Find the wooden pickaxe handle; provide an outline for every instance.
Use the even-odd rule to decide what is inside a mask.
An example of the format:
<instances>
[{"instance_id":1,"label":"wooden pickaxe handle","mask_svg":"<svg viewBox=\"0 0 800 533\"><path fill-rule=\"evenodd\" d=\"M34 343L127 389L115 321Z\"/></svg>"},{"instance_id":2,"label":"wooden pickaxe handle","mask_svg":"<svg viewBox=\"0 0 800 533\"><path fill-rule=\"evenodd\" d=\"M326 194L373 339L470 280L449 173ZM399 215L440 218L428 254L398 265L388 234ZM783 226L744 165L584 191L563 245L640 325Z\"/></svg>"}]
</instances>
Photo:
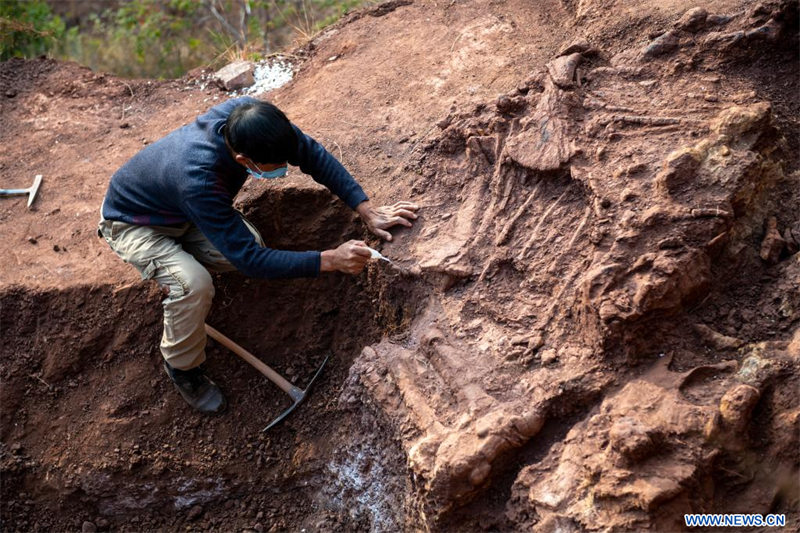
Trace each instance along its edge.
<instances>
[{"instance_id":1,"label":"wooden pickaxe handle","mask_svg":"<svg viewBox=\"0 0 800 533\"><path fill-rule=\"evenodd\" d=\"M252 354L218 331L206 323L205 328L208 335L246 361L293 398L302 391L293 385L279 374Z\"/></svg>"}]
</instances>

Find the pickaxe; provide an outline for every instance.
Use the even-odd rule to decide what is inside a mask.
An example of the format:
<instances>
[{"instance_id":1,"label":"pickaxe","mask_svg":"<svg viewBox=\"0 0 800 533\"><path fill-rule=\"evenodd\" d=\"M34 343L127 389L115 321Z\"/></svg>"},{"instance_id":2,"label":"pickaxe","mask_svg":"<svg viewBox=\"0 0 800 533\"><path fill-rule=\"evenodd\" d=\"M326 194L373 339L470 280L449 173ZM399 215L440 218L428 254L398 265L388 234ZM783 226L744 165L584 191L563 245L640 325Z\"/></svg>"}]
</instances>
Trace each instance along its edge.
<instances>
[{"instance_id":1,"label":"pickaxe","mask_svg":"<svg viewBox=\"0 0 800 533\"><path fill-rule=\"evenodd\" d=\"M225 336L217 330L205 323L205 329L208 335L233 352L254 367L291 397L294 404L285 411L268 425L262 431L266 431L280 422L296 409L299 404L303 402L310 390L314 382L321 373L331 354L327 355L308 385L305 390L300 389L292 384L249 352Z\"/></svg>"},{"instance_id":2,"label":"pickaxe","mask_svg":"<svg viewBox=\"0 0 800 533\"><path fill-rule=\"evenodd\" d=\"M32 187L25 189L0 189L0 197L14 196L19 195L29 195L27 207L30 208L38 192L42 179L42 175L36 175Z\"/></svg>"}]
</instances>

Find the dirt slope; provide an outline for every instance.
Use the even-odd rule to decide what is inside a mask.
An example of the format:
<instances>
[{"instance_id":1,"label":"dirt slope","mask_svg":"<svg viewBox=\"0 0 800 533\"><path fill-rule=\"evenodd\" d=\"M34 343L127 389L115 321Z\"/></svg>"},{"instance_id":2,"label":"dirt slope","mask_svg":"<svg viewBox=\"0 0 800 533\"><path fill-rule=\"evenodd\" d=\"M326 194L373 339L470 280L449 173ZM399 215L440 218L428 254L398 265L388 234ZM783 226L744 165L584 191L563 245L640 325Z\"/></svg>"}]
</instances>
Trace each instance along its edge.
<instances>
[{"instance_id":1,"label":"dirt slope","mask_svg":"<svg viewBox=\"0 0 800 533\"><path fill-rule=\"evenodd\" d=\"M684 512L782 512L798 526L798 359L800 355L800 202L797 2L711 2L702 11L685 2L392 1L352 15L296 52L303 64L294 82L267 96L344 161L377 203L409 198L422 204L420 221L381 249L401 266L372 265L365 274L276 283L221 275L210 322L303 386L327 351L334 355L311 399L283 425L264 435L259 430L287 405L281 394L223 348L210 347L210 369L231 399L227 415L209 419L190 412L159 369L160 294L115 257L93 231L109 174L140 148L228 96L199 79L126 81L46 59L0 63L0 173L4 187L25 187L39 173L45 181L32 211L19 198L0 203L0 336L0 464L3 530L75 530L88 521L101 530L499 530L572 531L681 530ZM350 212L310 180L297 175L279 184L249 183L237 201L273 247L304 249L328 247L366 233Z\"/></svg>"}]
</instances>

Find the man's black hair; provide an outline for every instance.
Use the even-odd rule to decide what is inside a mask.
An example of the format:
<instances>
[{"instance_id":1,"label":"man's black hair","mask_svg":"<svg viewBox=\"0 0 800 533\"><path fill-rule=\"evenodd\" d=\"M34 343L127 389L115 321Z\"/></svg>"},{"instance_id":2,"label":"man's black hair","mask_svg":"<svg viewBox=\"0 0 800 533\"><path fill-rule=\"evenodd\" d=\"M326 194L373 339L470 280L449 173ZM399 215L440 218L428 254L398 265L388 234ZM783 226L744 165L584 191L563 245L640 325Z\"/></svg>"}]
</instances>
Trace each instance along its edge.
<instances>
[{"instance_id":1,"label":"man's black hair","mask_svg":"<svg viewBox=\"0 0 800 533\"><path fill-rule=\"evenodd\" d=\"M235 107L227 119L225 129L225 138L232 149L236 152L244 155L256 163L263 164L278 164L286 162L292 155L296 154L298 142L297 136L288 119L282 111L272 104L262 101L246 103Z\"/></svg>"}]
</instances>

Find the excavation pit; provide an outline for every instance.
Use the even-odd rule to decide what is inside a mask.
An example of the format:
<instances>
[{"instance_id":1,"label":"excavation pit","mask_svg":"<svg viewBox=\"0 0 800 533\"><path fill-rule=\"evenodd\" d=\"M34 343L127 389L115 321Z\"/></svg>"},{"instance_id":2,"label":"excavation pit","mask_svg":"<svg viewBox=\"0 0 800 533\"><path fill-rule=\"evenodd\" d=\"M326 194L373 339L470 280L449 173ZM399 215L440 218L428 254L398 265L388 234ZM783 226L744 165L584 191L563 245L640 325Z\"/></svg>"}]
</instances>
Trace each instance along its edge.
<instances>
[{"instance_id":1,"label":"excavation pit","mask_svg":"<svg viewBox=\"0 0 800 533\"><path fill-rule=\"evenodd\" d=\"M414 311L413 288L372 263L362 275L324 274L315 279L285 280L256 280L234 273L215 275L216 297L207 321L300 387L305 387L326 353L333 355L308 399L286 421L263 435L264 426L287 407L285 394L249 365L212 340L207 347L207 369L230 400L224 416L209 417L193 412L176 393L162 369L158 345L161 332L161 294L153 282L141 281L120 289L107 285L75 287L65 291L11 288L2 293L0 321L4 340L0 353L2 364L2 439L0 449L3 472L3 500L9 504L6 525L14 530L31 528L20 511L32 504L61 516L76 516L76 510L98 522L127 515L132 521L147 508L151 522L130 522L137 527L161 523L177 510L182 518L200 508L222 512L257 492L261 511L275 505L269 485L292 499L290 486L313 484L320 476L329 477L328 456L345 444L358 446L339 458L343 465L363 464L366 446L380 445L382 457L395 448L378 433L367 443L347 436L376 430L380 423L366 411L339 408L339 397L351 364L362 348L402 329ZM241 209L259 229L268 245L285 249L328 249L352 238L366 238L365 229L356 216L325 189L287 187L256 196L242 195ZM343 506L343 520L372 520L371 515ZM403 480L402 459L380 468L383 473L395 469Z\"/></svg>"}]
</instances>

